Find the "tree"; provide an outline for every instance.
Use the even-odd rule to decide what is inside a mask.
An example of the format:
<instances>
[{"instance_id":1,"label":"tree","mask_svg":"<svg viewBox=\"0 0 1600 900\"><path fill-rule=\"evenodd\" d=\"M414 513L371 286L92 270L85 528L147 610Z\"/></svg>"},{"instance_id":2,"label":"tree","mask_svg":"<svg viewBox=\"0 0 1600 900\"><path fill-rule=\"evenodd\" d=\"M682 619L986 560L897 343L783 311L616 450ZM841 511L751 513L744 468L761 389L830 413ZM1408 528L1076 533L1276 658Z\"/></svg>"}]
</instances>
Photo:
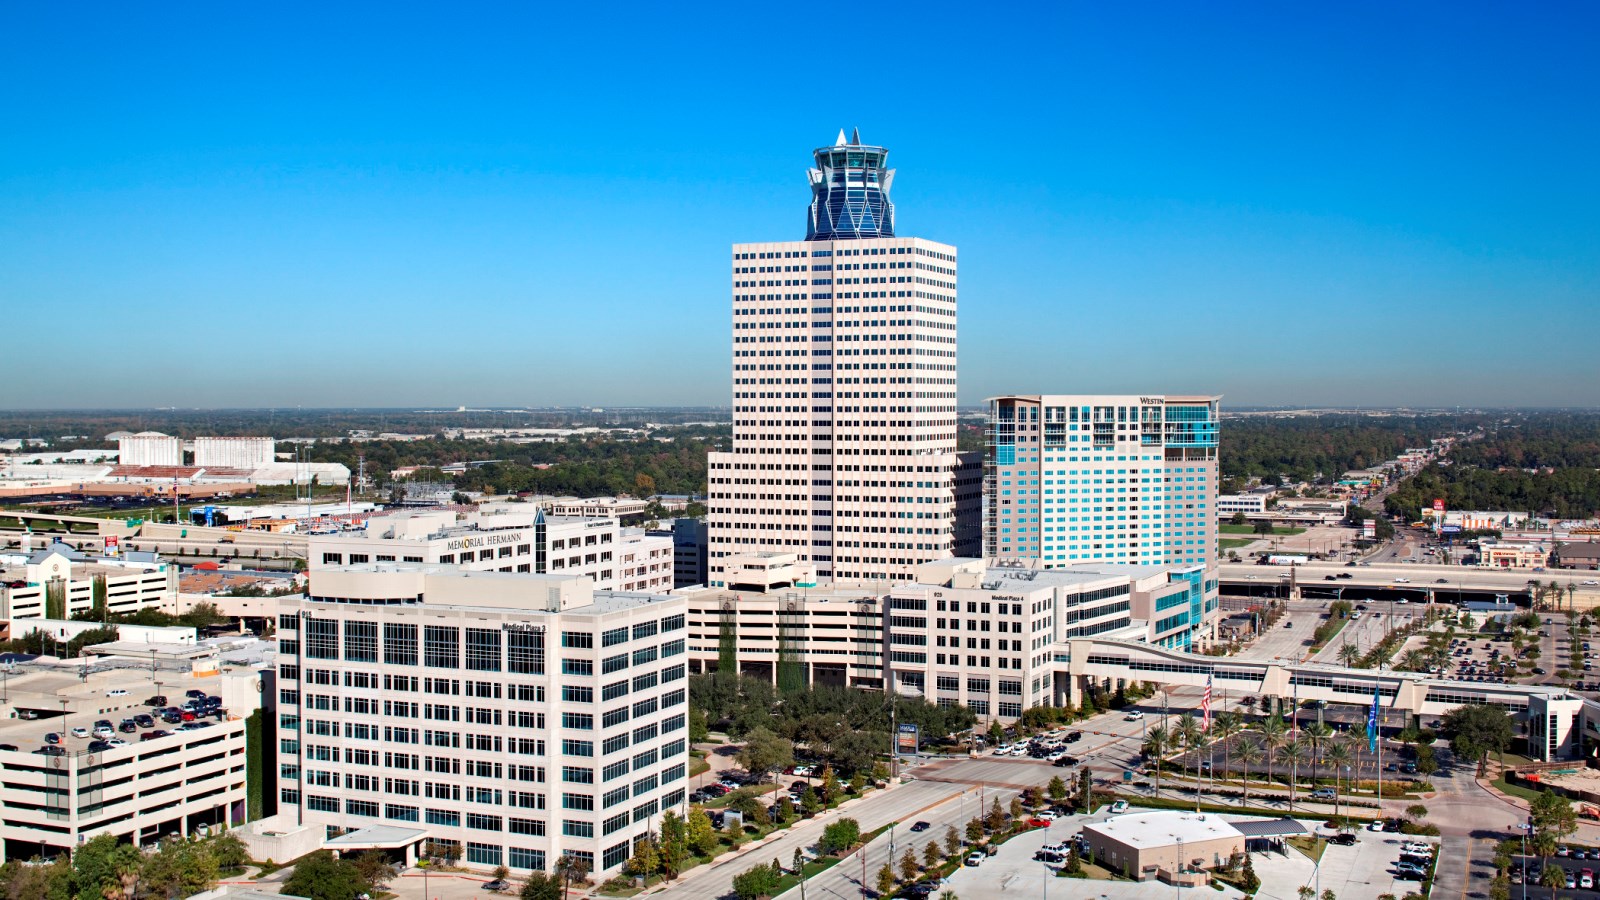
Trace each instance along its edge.
<instances>
[{"instance_id":1,"label":"tree","mask_svg":"<svg viewBox=\"0 0 1600 900\"><path fill-rule=\"evenodd\" d=\"M372 885L363 879L358 868L351 861L335 858L330 851L321 850L302 858L296 865L292 874L283 884L281 892L317 900L352 900L359 895L371 891ZM170 891L164 895L172 896Z\"/></svg>"},{"instance_id":2,"label":"tree","mask_svg":"<svg viewBox=\"0 0 1600 900\"><path fill-rule=\"evenodd\" d=\"M661 872L666 879L676 878L688 856L690 848L686 823L671 809L662 814L660 828L659 851L659 864ZM716 847L714 835L712 841L712 848ZM709 828L710 823L707 817L705 825ZM702 809L700 816L705 815Z\"/></svg>"},{"instance_id":3,"label":"tree","mask_svg":"<svg viewBox=\"0 0 1600 900\"><path fill-rule=\"evenodd\" d=\"M812 786L807 785L801 793L801 809L805 816L809 818L817 814L822 808L822 800Z\"/></svg>"},{"instance_id":4,"label":"tree","mask_svg":"<svg viewBox=\"0 0 1600 900\"><path fill-rule=\"evenodd\" d=\"M983 821L980 817L976 816L969 820L965 828L966 839L969 844L976 844L981 841L985 833Z\"/></svg>"},{"instance_id":5,"label":"tree","mask_svg":"<svg viewBox=\"0 0 1600 900\"><path fill-rule=\"evenodd\" d=\"M553 871L561 880L563 892L563 900L567 897L571 883L575 881L582 882L589 870L589 864L570 854L564 854L554 862Z\"/></svg>"},{"instance_id":6,"label":"tree","mask_svg":"<svg viewBox=\"0 0 1600 900\"><path fill-rule=\"evenodd\" d=\"M178 838L171 838L162 842L157 851L146 859L142 868L142 878L147 890L161 896L187 896L207 890L215 885L218 869L215 859L205 850L201 841ZM338 894L311 895L302 893L313 900L350 900ZM359 874L350 863L340 860L345 865L351 867L357 881L361 881ZM370 885L363 882L362 890L370 889Z\"/></svg>"},{"instance_id":7,"label":"tree","mask_svg":"<svg viewBox=\"0 0 1600 900\"><path fill-rule=\"evenodd\" d=\"M1079 806L1086 811L1090 810L1092 806L1092 800L1093 778L1091 770L1086 766L1079 769Z\"/></svg>"},{"instance_id":8,"label":"tree","mask_svg":"<svg viewBox=\"0 0 1600 900\"><path fill-rule=\"evenodd\" d=\"M138 849L130 844L121 843L113 834L101 834L81 845L72 857L73 879L80 896L96 898L107 897L130 897L137 883L144 859Z\"/></svg>"},{"instance_id":9,"label":"tree","mask_svg":"<svg viewBox=\"0 0 1600 900\"><path fill-rule=\"evenodd\" d=\"M1441 721L1440 734L1451 742L1453 751L1461 758L1477 760L1477 777L1483 777L1486 771L1488 755L1492 752L1501 753L1510 745L1514 734L1514 727L1510 714L1501 706L1490 704L1461 706L1445 714Z\"/></svg>"},{"instance_id":10,"label":"tree","mask_svg":"<svg viewBox=\"0 0 1600 900\"><path fill-rule=\"evenodd\" d=\"M990 723L988 731L988 738L990 743L994 745L998 745L1004 741L1004 729L996 719Z\"/></svg>"},{"instance_id":11,"label":"tree","mask_svg":"<svg viewBox=\"0 0 1600 900\"><path fill-rule=\"evenodd\" d=\"M745 744L738 753L737 758L746 770L760 778L764 778L773 770L780 769L793 763L793 743L765 728L756 728L747 735Z\"/></svg>"},{"instance_id":12,"label":"tree","mask_svg":"<svg viewBox=\"0 0 1600 900\"><path fill-rule=\"evenodd\" d=\"M1243 511L1236 511L1231 518L1230 524L1237 526L1242 526L1247 524L1247 517Z\"/></svg>"},{"instance_id":13,"label":"tree","mask_svg":"<svg viewBox=\"0 0 1600 900\"><path fill-rule=\"evenodd\" d=\"M690 810L685 827L685 847L696 855L708 857L715 852L717 845L717 837L709 816L701 806L693 806ZM663 831L663 842L667 838Z\"/></svg>"},{"instance_id":14,"label":"tree","mask_svg":"<svg viewBox=\"0 0 1600 900\"><path fill-rule=\"evenodd\" d=\"M1549 835L1558 843L1577 830L1577 816L1569 800L1547 789L1534 798L1530 805L1530 817L1535 834Z\"/></svg>"},{"instance_id":15,"label":"tree","mask_svg":"<svg viewBox=\"0 0 1600 900\"><path fill-rule=\"evenodd\" d=\"M822 837L818 844L818 852L826 855L841 855L854 848L859 841L861 835L859 823L855 819L846 817L836 820L825 827Z\"/></svg>"},{"instance_id":16,"label":"tree","mask_svg":"<svg viewBox=\"0 0 1600 900\"><path fill-rule=\"evenodd\" d=\"M924 850L923 859L925 867L931 870L938 865L941 858L940 847L938 841L929 841L924 846Z\"/></svg>"},{"instance_id":17,"label":"tree","mask_svg":"<svg viewBox=\"0 0 1600 900\"><path fill-rule=\"evenodd\" d=\"M1025 811L1024 806L1020 797L1013 797L1009 805L1009 813L1012 819L1021 819Z\"/></svg>"},{"instance_id":18,"label":"tree","mask_svg":"<svg viewBox=\"0 0 1600 900\"><path fill-rule=\"evenodd\" d=\"M1192 754L1198 747L1203 739L1203 732L1197 719L1191 713L1186 713L1179 717L1174 730L1179 743L1184 749ZM1187 774L1189 767L1186 759L1183 768L1185 774Z\"/></svg>"},{"instance_id":19,"label":"tree","mask_svg":"<svg viewBox=\"0 0 1600 900\"><path fill-rule=\"evenodd\" d=\"M1261 743L1255 735L1248 735L1238 742L1238 746L1235 754L1240 761L1244 769L1242 781L1243 792L1242 805L1248 806L1248 797L1251 769L1254 765L1260 761L1265 752Z\"/></svg>"},{"instance_id":20,"label":"tree","mask_svg":"<svg viewBox=\"0 0 1600 900\"><path fill-rule=\"evenodd\" d=\"M394 866L383 852L375 849L362 852L351 860L364 881L374 888L381 888L394 878L396 873ZM493 877L504 878L504 874Z\"/></svg>"},{"instance_id":21,"label":"tree","mask_svg":"<svg viewBox=\"0 0 1600 900\"><path fill-rule=\"evenodd\" d=\"M1246 851L1241 878L1247 894L1255 894L1261 886L1261 881L1254 869L1250 855Z\"/></svg>"},{"instance_id":22,"label":"tree","mask_svg":"<svg viewBox=\"0 0 1600 900\"><path fill-rule=\"evenodd\" d=\"M947 826L944 838L945 855L949 858L954 858L957 854L960 848L960 838L954 826Z\"/></svg>"},{"instance_id":23,"label":"tree","mask_svg":"<svg viewBox=\"0 0 1600 900\"><path fill-rule=\"evenodd\" d=\"M919 864L914 850L908 845L900 861L900 869L902 880L909 883L913 881L920 870Z\"/></svg>"},{"instance_id":24,"label":"tree","mask_svg":"<svg viewBox=\"0 0 1600 900\"><path fill-rule=\"evenodd\" d=\"M1544 868L1540 880L1541 885L1552 889L1551 896L1553 899L1556 891L1566 887L1566 870L1558 866L1551 866L1547 864Z\"/></svg>"},{"instance_id":25,"label":"tree","mask_svg":"<svg viewBox=\"0 0 1600 900\"><path fill-rule=\"evenodd\" d=\"M646 834L635 841L633 857L628 861L628 871L637 876L647 878L655 873L660 865L660 857L654 836L650 834Z\"/></svg>"},{"instance_id":26,"label":"tree","mask_svg":"<svg viewBox=\"0 0 1600 900\"><path fill-rule=\"evenodd\" d=\"M894 874L891 866L887 862L876 872L875 883L879 897L888 897L893 891L895 884Z\"/></svg>"},{"instance_id":27,"label":"tree","mask_svg":"<svg viewBox=\"0 0 1600 900\"><path fill-rule=\"evenodd\" d=\"M987 830L992 833L999 832L1004 826L1006 821L1005 814L1000 805L999 798L997 797L992 800L991 806L984 823Z\"/></svg>"},{"instance_id":28,"label":"tree","mask_svg":"<svg viewBox=\"0 0 1600 900\"><path fill-rule=\"evenodd\" d=\"M1297 736L1296 738L1282 745L1282 758L1291 764L1291 777L1289 783L1290 795L1289 802L1291 810L1297 797L1298 773L1299 764L1307 758L1307 742Z\"/></svg>"},{"instance_id":29,"label":"tree","mask_svg":"<svg viewBox=\"0 0 1600 900\"><path fill-rule=\"evenodd\" d=\"M1297 889L1297 893L1299 900L1315 900L1316 890L1309 885L1302 885Z\"/></svg>"},{"instance_id":30,"label":"tree","mask_svg":"<svg viewBox=\"0 0 1600 900\"><path fill-rule=\"evenodd\" d=\"M1419 823L1427 817L1429 811L1425 805L1419 804L1412 804L1407 807L1405 811L1406 817L1411 821Z\"/></svg>"},{"instance_id":31,"label":"tree","mask_svg":"<svg viewBox=\"0 0 1600 900\"><path fill-rule=\"evenodd\" d=\"M841 785L831 765L825 765L820 777L823 799L825 803L832 803L840 798L841 790Z\"/></svg>"},{"instance_id":32,"label":"tree","mask_svg":"<svg viewBox=\"0 0 1600 900\"><path fill-rule=\"evenodd\" d=\"M1059 802L1065 798L1068 792L1065 784L1059 776L1053 776L1047 786L1046 791L1051 800L1055 802Z\"/></svg>"},{"instance_id":33,"label":"tree","mask_svg":"<svg viewBox=\"0 0 1600 900\"><path fill-rule=\"evenodd\" d=\"M559 900L562 890L562 885L558 879L542 871L535 871L528 876L520 893L520 900Z\"/></svg>"},{"instance_id":34,"label":"tree","mask_svg":"<svg viewBox=\"0 0 1600 900\"><path fill-rule=\"evenodd\" d=\"M1340 647L1337 653L1338 659L1347 666L1354 666L1361 659L1362 655L1358 645L1345 642Z\"/></svg>"},{"instance_id":35,"label":"tree","mask_svg":"<svg viewBox=\"0 0 1600 900\"><path fill-rule=\"evenodd\" d=\"M1160 794L1160 783L1165 757L1170 750L1172 738L1165 727L1159 726L1149 730L1143 749L1144 753L1154 767L1156 795Z\"/></svg>"},{"instance_id":36,"label":"tree","mask_svg":"<svg viewBox=\"0 0 1600 900\"><path fill-rule=\"evenodd\" d=\"M733 879L732 886L735 893L741 900L754 900L758 898L771 896L776 892L782 873L767 865L756 865Z\"/></svg>"}]
</instances>

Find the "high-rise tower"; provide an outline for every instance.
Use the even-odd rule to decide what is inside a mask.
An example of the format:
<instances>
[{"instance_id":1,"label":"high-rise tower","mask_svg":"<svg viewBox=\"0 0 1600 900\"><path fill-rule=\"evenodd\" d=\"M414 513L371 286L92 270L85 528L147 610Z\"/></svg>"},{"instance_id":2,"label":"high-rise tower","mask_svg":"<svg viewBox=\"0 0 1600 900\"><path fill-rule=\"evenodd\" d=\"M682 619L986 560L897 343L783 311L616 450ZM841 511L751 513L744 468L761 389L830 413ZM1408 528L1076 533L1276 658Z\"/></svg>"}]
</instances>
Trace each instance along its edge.
<instances>
[{"instance_id":1,"label":"high-rise tower","mask_svg":"<svg viewBox=\"0 0 1600 900\"><path fill-rule=\"evenodd\" d=\"M920 561L980 553L981 454L956 454L956 247L895 235L886 150L840 134L836 144L813 151L817 167L808 173L813 194L804 241L734 244L731 256L732 304L733 444L730 452L710 454L709 581L720 586L727 555L757 552L791 553L814 564L819 577L906 579Z\"/></svg>"}]
</instances>

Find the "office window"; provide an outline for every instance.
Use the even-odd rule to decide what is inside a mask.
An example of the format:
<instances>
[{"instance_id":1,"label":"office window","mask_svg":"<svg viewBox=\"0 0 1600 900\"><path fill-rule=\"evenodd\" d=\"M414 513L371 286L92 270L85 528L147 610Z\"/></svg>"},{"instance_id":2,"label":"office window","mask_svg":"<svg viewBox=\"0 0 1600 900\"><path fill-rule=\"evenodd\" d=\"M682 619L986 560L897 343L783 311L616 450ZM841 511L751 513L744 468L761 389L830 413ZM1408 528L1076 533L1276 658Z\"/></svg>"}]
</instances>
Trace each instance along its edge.
<instances>
[{"instance_id":1,"label":"office window","mask_svg":"<svg viewBox=\"0 0 1600 900\"><path fill-rule=\"evenodd\" d=\"M507 632L508 657L507 662L509 671L518 674L545 674L544 634L543 630L517 629Z\"/></svg>"},{"instance_id":2,"label":"office window","mask_svg":"<svg viewBox=\"0 0 1600 900\"><path fill-rule=\"evenodd\" d=\"M408 665L416 665L418 660L417 629L416 624L400 623L385 623L383 628L384 636L384 660L385 664Z\"/></svg>"},{"instance_id":3,"label":"office window","mask_svg":"<svg viewBox=\"0 0 1600 900\"><path fill-rule=\"evenodd\" d=\"M466 628L466 668L474 671L497 672L501 670L500 631L490 629Z\"/></svg>"},{"instance_id":4,"label":"office window","mask_svg":"<svg viewBox=\"0 0 1600 900\"><path fill-rule=\"evenodd\" d=\"M352 662L365 662L374 663L378 662L378 643L377 632L378 626L376 622L356 621L347 621L345 625L345 660Z\"/></svg>"},{"instance_id":5,"label":"office window","mask_svg":"<svg viewBox=\"0 0 1600 900\"><path fill-rule=\"evenodd\" d=\"M338 660L339 621L330 619L307 618L305 639L307 658Z\"/></svg>"},{"instance_id":6,"label":"office window","mask_svg":"<svg viewBox=\"0 0 1600 900\"><path fill-rule=\"evenodd\" d=\"M459 629L454 627L429 625L424 627L424 666L434 668L459 668Z\"/></svg>"}]
</instances>

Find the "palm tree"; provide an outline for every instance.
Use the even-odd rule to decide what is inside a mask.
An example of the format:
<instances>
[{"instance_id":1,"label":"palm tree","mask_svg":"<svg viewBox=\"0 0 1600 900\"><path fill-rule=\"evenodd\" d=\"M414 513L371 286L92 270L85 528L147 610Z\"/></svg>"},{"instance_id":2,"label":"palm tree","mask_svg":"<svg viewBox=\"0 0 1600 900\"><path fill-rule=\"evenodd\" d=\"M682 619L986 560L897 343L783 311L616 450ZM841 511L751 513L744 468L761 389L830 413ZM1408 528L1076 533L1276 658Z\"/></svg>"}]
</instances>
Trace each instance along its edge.
<instances>
[{"instance_id":1,"label":"palm tree","mask_svg":"<svg viewBox=\"0 0 1600 900\"><path fill-rule=\"evenodd\" d=\"M1148 758L1152 760L1155 767L1156 795L1159 796L1161 775L1165 756L1172 750L1173 738L1166 728L1158 726L1148 731L1142 750Z\"/></svg>"},{"instance_id":2,"label":"palm tree","mask_svg":"<svg viewBox=\"0 0 1600 900\"><path fill-rule=\"evenodd\" d=\"M1203 733L1198 722L1192 714L1184 713L1179 718L1174 730L1179 743L1187 752L1192 754L1203 739ZM1197 799L1199 796L1198 775L1197 774L1195 788ZM1187 764L1183 767L1186 774L1188 768Z\"/></svg>"},{"instance_id":3,"label":"palm tree","mask_svg":"<svg viewBox=\"0 0 1600 900\"><path fill-rule=\"evenodd\" d=\"M1362 654L1358 646L1345 641L1341 646L1337 654L1338 658L1347 666L1354 666L1355 662L1360 659Z\"/></svg>"},{"instance_id":4,"label":"palm tree","mask_svg":"<svg viewBox=\"0 0 1600 900\"><path fill-rule=\"evenodd\" d=\"M1341 741L1328 741L1324 751L1325 760L1334 768L1336 803L1336 816L1341 815L1340 769L1349 764L1352 758L1352 752L1349 744Z\"/></svg>"},{"instance_id":5,"label":"palm tree","mask_svg":"<svg viewBox=\"0 0 1600 900\"><path fill-rule=\"evenodd\" d=\"M1264 754L1264 749L1258 736L1252 735L1247 735L1238 742L1237 753L1244 770L1242 783L1243 787L1242 806L1248 807L1248 794L1250 774L1250 767L1261 760Z\"/></svg>"},{"instance_id":6,"label":"palm tree","mask_svg":"<svg viewBox=\"0 0 1600 900\"><path fill-rule=\"evenodd\" d=\"M1312 764L1314 768L1323 763L1325 746L1333 733L1330 727L1321 722L1315 722L1305 728L1307 739L1310 743Z\"/></svg>"},{"instance_id":7,"label":"palm tree","mask_svg":"<svg viewBox=\"0 0 1600 900\"><path fill-rule=\"evenodd\" d=\"M1420 671L1428 667L1427 657L1422 650L1415 649L1409 649L1400 658L1400 668L1411 671Z\"/></svg>"},{"instance_id":8,"label":"palm tree","mask_svg":"<svg viewBox=\"0 0 1600 900\"><path fill-rule=\"evenodd\" d=\"M1225 757L1224 772L1230 771L1232 751L1231 738L1243 729L1243 725L1237 714L1230 711L1225 710L1217 713L1213 720L1211 728L1211 736L1214 741L1223 743Z\"/></svg>"},{"instance_id":9,"label":"palm tree","mask_svg":"<svg viewBox=\"0 0 1600 900\"><path fill-rule=\"evenodd\" d=\"M1293 740L1287 741L1282 750L1283 758L1290 762L1292 766L1292 772L1290 782L1290 791L1289 806L1292 811L1297 796L1298 768L1301 761L1307 757L1307 743L1303 737L1297 736Z\"/></svg>"},{"instance_id":10,"label":"palm tree","mask_svg":"<svg viewBox=\"0 0 1600 900\"><path fill-rule=\"evenodd\" d=\"M1260 733L1268 768L1268 782L1272 784L1274 780L1273 765L1277 754L1282 747L1286 739L1287 727L1281 716L1272 713L1258 724L1257 729Z\"/></svg>"}]
</instances>

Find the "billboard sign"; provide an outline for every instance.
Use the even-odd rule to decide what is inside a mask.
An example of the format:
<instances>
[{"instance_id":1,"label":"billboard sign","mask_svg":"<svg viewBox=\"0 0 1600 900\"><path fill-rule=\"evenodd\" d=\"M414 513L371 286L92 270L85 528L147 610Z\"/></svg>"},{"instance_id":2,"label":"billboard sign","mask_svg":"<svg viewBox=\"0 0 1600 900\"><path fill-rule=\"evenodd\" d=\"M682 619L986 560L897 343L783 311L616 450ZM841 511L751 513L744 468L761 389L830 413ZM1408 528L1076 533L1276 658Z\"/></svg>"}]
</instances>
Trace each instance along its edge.
<instances>
[{"instance_id":1,"label":"billboard sign","mask_svg":"<svg viewBox=\"0 0 1600 900\"><path fill-rule=\"evenodd\" d=\"M103 554L108 557L115 557L120 555L120 541L118 536L113 535L109 535L104 538L104 549Z\"/></svg>"},{"instance_id":2,"label":"billboard sign","mask_svg":"<svg viewBox=\"0 0 1600 900\"><path fill-rule=\"evenodd\" d=\"M1444 511L1445 507L1445 502L1443 498L1435 498L1433 502L1433 509L1436 511Z\"/></svg>"},{"instance_id":3,"label":"billboard sign","mask_svg":"<svg viewBox=\"0 0 1600 900\"><path fill-rule=\"evenodd\" d=\"M1460 525L1444 525L1440 528L1440 532L1446 534L1459 534L1462 529Z\"/></svg>"},{"instance_id":4,"label":"billboard sign","mask_svg":"<svg viewBox=\"0 0 1600 900\"><path fill-rule=\"evenodd\" d=\"M898 728L895 738L895 749L896 755L916 755L919 751L919 726L913 723L901 723Z\"/></svg>"},{"instance_id":5,"label":"billboard sign","mask_svg":"<svg viewBox=\"0 0 1600 900\"><path fill-rule=\"evenodd\" d=\"M1375 540L1376 536L1376 521L1372 519L1363 520L1362 527L1362 538L1366 540Z\"/></svg>"}]
</instances>

